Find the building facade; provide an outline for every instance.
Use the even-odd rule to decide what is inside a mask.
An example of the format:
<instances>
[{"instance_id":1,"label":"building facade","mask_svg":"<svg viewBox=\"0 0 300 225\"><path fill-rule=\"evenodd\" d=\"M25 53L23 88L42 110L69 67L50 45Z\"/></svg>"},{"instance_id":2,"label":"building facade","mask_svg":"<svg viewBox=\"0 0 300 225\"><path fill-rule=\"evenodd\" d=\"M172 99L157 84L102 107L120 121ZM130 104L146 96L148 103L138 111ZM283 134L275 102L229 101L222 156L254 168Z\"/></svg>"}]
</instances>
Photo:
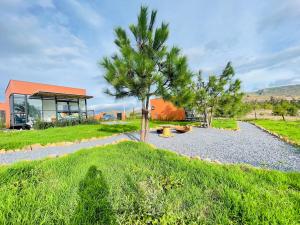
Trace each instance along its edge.
<instances>
[{"instance_id":1,"label":"building facade","mask_svg":"<svg viewBox=\"0 0 300 225\"><path fill-rule=\"evenodd\" d=\"M178 108L171 103L172 102L164 101L164 100L160 98L155 98L157 99L151 99L150 101L151 109L150 113L151 119L156 120L169 120L167 121L176 120L185 120L186 118L186 113L184 109L182 108Z\"/></svg>"},{"instance_id":2,"label":"building facade","mask_svg":"<svg viewBox=\"0 0 300 225\"><path fill-rule=\"evenodd\" d=\"M92 98L92 96L88 96L85 89L67 87L22 81L10 80L10 81L5 91L5 102L0 104L0 115L5 118L5 123L7 128L21 127L27 125L32 125L37 120L48 122L52 122L64 119L68 120L71 119L87 118L88 113L87 106L87 99Z\"/></svg>"}]
</instances>

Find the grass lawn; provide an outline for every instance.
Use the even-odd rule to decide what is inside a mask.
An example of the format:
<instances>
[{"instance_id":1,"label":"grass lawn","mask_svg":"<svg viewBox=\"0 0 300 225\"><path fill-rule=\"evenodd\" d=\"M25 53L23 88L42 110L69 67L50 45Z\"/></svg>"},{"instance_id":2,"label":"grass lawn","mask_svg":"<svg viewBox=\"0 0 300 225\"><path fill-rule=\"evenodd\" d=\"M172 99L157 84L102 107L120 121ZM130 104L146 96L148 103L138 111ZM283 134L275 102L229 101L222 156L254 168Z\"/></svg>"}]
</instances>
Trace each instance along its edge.
<instances>
[{"instance_id":1,"label":"grass lawn","mask_svg":"<svg viewBox=\"0 0 300 225\"><path fill-rule=\"evenodd\" d=\"M238 129L237 121L234 119L214 119L212 123L212 127L216 128L229 129L234 130Z\"/></svg>"},{"instance_id":2,"label":"grass lawn","mask_svg":"<svg viewBox=\"0 0 300 225\"><path fill-rule=\"evenodd\" d=\"M72 142L78 140L87 139L95 137L97 138L109 136L118 133L133 131L140 129L140 120L128 120L128 124L117 124L111 125L105 124L81 125L55 128L51 128L44 130L17 131L11 132L6 132L0 131L0 149L8 150L15 149L21 149L28 146L35 144L39 144L44 145L52 143L65 142ZM171 121L150 121L150 127L154 128L164 124L183 125L198 125L199 122ZM229 120L226 119L222 120L215 120L213 126L227 128L235 127L237 123L233 120Z\"/></svg>"},{"instance_id":3,"label":"grass lawn","mask_svg":"<svg viewBox=\"0 0 300 225\"><path fill-rule=\"evenodd\" d=\"M143 143L123 142L118 144L95 148L87 151L82 151L60 158L18 163L12 166L0 166L0 224L169 224L297 224L300 219L300 173L288 173L255 169L245 166L212 164L194 159L179 156L171 152L154 149Z\"/></svg>"},{"instance_id":4,"label":"grass lawn","mask_svg":"<svg viewBox=\"0 0 300 225\"><path fill-rule=\"evenodd\" d=\"M294 142L298 145L300 146L300 121L296 121L270 120L253 120L254 123L258 125L263 127L268 130L284 137Z\"/></svg>"},{"instance_id":5,"label":"grass lawn","mask_svg":"<svg viewBox=\"0 0 300 225\"><path fill-rule=\"evenodd\" d=\"M111 136L112 134L131 131L138 129L135 125L129 124L119 124L111 126L112 125L97 124L99 125L81 125L65 127L51 128L44 130L17 131L11 132L0 132L0 150L2 149L6 150L13 149L18 149L34 144L38 143L44 145L51 143L70 141L71 142L77 140L86 139L94 137L100 137Z\"/></svg>"}]
</instances>

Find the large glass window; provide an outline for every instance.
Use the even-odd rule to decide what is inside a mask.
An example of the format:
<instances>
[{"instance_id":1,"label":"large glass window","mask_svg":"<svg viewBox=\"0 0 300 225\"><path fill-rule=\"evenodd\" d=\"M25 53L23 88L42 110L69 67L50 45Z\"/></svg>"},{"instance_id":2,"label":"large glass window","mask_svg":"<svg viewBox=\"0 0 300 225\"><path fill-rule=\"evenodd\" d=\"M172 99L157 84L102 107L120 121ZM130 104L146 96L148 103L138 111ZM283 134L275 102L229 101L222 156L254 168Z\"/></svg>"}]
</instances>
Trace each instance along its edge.
<instances>
[{"instance_id":1,"label":"large glass window","mask_svg":"<svg viewBox=\"0 0 300 225\"><path fill-rule=\"evenodd\" d=\"M79 102L79 107L81 112L85 112L86 110L86 108L85 99L80 99Z\"/></svg>"},{"instance_id":2,"label":"large glass window","mask_svg":"<svg viewBox=\"0 0 300 225\"><path fill-rule=\"evenodd\" d=\"M14 94L14 113L25 113L25 104L26 100L25 97L27 96L23 95Z\"/></svg>"},{"instance_id":3,"label":"large glass window","mask_svg":"<svg viewBox=\"0 0 300 225\"><path fill-rule=\"evenodd\" d=\"M68 112L69 110L68 102L57 102L57 110L61 112Z\"/></svg>"},{"instance_id":4,"label":"large glass window","mask_svg":"<svg viewBox=\"0 0 300 225\"><path fill-rule=\"evenodd\" d=\"M26 96L24 95L14 94L13 99L13 111L14 125L23 124L27 123L26 122Z\"/></svg>"},{"instance_id":5,"label":"large glass window","mask_svg":"<svg viewBox=\"0 0 300 225\"><path fill-rule=\"evenodd\" d=\"M70 111L73 112L75 111L76 112L80 111L79 110L78 102L69 102Z\"/></svg>"},{"instance_id":6,"label":"large glass window","mask_svg":"<svg viewBox=\"0 0 300 225\"><path fill-rule=\"evenodd\" d=\"M37 99L31 98L28 96L27 102L28 116L28 121L33 122L37 120L41 119L42 107L42 101L41 99Z\"/></svg>"},{"instance_id":7,"label":"large glass window","mask_svg":"<svg viewBox=\"0 0 300 225\"><path fill-rule=\"evenodd\" d=\"M51 99L43 99L43 121L48 122L54 122L56 119L56 104L54 98L53 100Z\"/></svg>"}]
</instances>

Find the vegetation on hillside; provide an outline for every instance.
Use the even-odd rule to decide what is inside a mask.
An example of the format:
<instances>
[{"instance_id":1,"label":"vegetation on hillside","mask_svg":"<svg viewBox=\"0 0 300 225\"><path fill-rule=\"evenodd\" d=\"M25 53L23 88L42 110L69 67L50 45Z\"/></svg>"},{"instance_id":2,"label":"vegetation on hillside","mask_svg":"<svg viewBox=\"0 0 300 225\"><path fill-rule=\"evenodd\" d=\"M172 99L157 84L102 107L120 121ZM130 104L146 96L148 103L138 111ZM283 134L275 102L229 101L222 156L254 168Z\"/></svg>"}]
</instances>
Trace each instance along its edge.
<instances>
[{"instance_id":1,"label":"vegetation on hillside","mask_svg":"<svg viewBox=\"0 0 300 225\"><path fill-rule=\"evenodd\" d=\"M220 165L182 157L168 151L154 149L144 143L124 142L118 144L95 148L88 151L82 151L60 158L21 163L11 166L0 166L0 224L152 224L297 224L300 219L300 174L258 169L241 165Z\"/></svg>"},{"instance_id":2,"label":"vegetation on hillside","mask_svg":"<svg viewBox=\"0 0 300 225\"><path fill-rule=\"evenodd\" d=\"M255 92L248 93L249 95L272 96L300 96L300 84L296 85L290 85L275 87L262 89Z\"/></svg>"}]
</instances>

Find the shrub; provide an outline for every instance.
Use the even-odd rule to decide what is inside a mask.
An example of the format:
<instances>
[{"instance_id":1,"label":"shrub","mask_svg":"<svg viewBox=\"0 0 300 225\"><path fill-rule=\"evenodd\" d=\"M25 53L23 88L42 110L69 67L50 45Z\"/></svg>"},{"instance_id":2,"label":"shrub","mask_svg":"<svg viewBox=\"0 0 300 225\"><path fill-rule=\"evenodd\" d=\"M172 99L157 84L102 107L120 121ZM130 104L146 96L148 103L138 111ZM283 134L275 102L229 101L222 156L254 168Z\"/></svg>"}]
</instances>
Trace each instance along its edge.
<instances>
[{"instance_id":1,"label":"shrub","mask_svg":"<svg viewBox=\"0 0 300 225\"><path fill-rule=\"evenodd\" d=\"M82 118L80 119L69 119L61 120L53 122L46 122L39 120L35 122L33 126L34 128L39 130L46 129L53 127L60 127L73 126L81 124L98 124L99 122L93 118L82 119Z\"/></svg>"}]
</instances>

